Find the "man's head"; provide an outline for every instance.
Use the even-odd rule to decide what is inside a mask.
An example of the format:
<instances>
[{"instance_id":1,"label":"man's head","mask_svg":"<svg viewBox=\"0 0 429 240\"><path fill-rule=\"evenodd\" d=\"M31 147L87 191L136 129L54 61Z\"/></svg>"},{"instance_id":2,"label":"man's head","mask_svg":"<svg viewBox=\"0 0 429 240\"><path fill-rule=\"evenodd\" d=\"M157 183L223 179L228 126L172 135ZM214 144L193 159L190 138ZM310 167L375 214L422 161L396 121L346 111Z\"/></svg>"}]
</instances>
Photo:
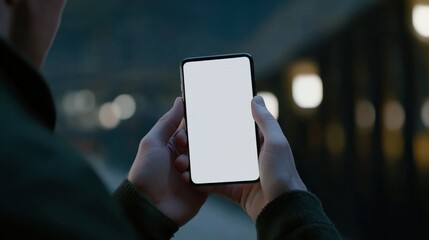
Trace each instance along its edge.
<instances>
[{"instance_id":1,"label":"man's head","mask_svg":"<svg viewBox=\"0 0 429 240\"><path fill-rule=\"evenodd\" d=\"M42 64L54 38L60 21L63 8L66 0L0 0L0 35L11 43L25 56L36 65L40 67Z\"/></svg>"}]
</instances>

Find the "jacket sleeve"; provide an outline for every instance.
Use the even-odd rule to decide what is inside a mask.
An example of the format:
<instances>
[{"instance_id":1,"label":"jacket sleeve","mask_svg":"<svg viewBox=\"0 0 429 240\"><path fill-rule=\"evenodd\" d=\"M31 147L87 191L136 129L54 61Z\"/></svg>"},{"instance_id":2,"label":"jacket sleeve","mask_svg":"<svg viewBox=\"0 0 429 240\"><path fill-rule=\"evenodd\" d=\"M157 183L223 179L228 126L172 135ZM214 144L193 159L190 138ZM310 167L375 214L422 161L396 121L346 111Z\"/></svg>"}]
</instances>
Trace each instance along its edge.
<instances>
[{"instance_id":1,"label":"jacket sleeve","mask_svg":"<svg viewBox=\"0 0 429 240\"><path fill-rule=\"evenodd\" d=\"M283 194L268 204L262 211L258 217L256 222L258 237L258 239L268 240L275 239L288 239L292 240L311 239L325 240L332 239L341 239L341 238L334 225L325 214L318 198L314 195L308 192L302 191L294 191Z\"/></svg>"},{"instance_id":2,"label":"jacket sleeve","mask_svg":"<svg viewBox=\"0 0 429 240\"><path fill-rule=\"evenodd\" d=\"M178 230L178 226L162 213L147 200L142 193L140 193L126 178L113 194L114 197L119 203L124 213L142 238L147 239L168 239L172 238L174 233Z\"/></svg>"},{"instance_id":3,"label":"jacket sleeve","mask_svg":"<svg viewBox=\"0 0 429 240\"><path fill-rule=\"evenodd\" d=\"M2 227L0 233L0 239L138 239L155 239L150 234L142 235L140 230L133 227L121 211L119 204L115 201L95 172L80 154L73 149L69 147L67 143L51 133L23 109L8 91L0 85L0 109L2 113L0 128L0 188L2 192L0 199L0 220ZM151 219L150 211L145 211L140 209L148 209L147 204L141 203L136 193L126 186L122 192L122 206L127 206L128 211L134 211L140 221L144 223L151 221L161 221ZM135 211L130 206L137 206Z\"/></svg>"}]
</instances>

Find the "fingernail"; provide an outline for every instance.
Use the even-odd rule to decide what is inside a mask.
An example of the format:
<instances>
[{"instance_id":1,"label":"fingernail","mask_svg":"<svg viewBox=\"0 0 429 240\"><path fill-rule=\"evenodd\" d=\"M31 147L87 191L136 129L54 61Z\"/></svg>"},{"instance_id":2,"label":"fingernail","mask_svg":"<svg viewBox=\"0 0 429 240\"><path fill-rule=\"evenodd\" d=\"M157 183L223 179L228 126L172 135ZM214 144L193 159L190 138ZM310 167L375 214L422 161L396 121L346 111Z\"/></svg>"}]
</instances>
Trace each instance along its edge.
<instances>
[{"instance_id":1,"label":"fingernail","mask_svg":"<svg viewBox=\"0 0 429 240\"><path fill-rule=\"evenodd\" d=\"M177 97L174 102L173 106L177 104L177 102L178 104L180 100L181 102L181 97Z\"/></svg>"},{"instance_id":2,"label":"fingernail","mask_svg":"<svg viewBox=\"0 0 429 240\"><path fill-rule=\"evenodd\" d=\"M265 106L265 103L262 97L258 95L254 97L254 99L255 103L261 106Z\"/></svg>"}]
</instances>

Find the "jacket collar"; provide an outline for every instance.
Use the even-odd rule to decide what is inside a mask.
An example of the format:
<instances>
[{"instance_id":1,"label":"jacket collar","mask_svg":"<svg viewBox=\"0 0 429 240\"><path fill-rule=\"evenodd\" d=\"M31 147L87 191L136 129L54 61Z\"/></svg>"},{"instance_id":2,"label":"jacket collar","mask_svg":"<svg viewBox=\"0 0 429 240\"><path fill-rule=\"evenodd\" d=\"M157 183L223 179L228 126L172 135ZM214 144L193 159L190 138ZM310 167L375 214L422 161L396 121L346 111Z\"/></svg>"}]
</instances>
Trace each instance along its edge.
<instances>
[{"instance_id":1,"label":"jacket collar","mask_svg":"<svg viewBox=\"0 0 429 240\"><path fill-rule=\"evenodd\" d=\"M51 130L55 128L56 113L52 95L43 77L36 67L29 62L21 55L9 44L4 39L0 38L0 72L4 76L0 78L1 83L7 87L16 98L16 99L31 116Z\"/></svg>"}]
</instances>

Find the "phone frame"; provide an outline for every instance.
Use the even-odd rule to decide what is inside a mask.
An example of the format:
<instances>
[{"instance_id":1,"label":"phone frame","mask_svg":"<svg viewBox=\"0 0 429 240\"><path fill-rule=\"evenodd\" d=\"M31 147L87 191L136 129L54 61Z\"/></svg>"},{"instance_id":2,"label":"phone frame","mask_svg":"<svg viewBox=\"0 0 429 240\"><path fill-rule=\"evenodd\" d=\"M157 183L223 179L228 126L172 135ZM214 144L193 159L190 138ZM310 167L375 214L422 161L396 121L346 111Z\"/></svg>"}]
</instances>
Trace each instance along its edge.
<instances>
[{"instance_id":1,"label":"phone frame","mask_svg":"<svg viewBox=\"0 0 429 240\"><path fill-rule=\"evenodd\" d=\"M251 79L252 93L253 97L256 96L257 91L256 91L253 59L251 55L247 53L234 53L232 54L226 54L205 56L195 57L186 58L182 60L180 65L181 87L182 99L184 107L185 128L186 132L187 132L188 126L187 120L186 99L184 73L183 69L185 64L189 62L205 61L209 60L228 59L234 58L245 57L249 59ZM190 173L190 182L194 185L215 185L222 184L251 183L260 182L260 171L257 179L253 180L237 181L225 182L203 183L196 183L192 181L192 174L190 166L191 164L191 158L189 150L189 138L187 133L188 153L189 163L188 170ZM259 170L259 157L261 145L260 142L259 130L256 122L254 122L256 139L257 154L258 166L258 172Z\"/></svg>"}]
</instances>

